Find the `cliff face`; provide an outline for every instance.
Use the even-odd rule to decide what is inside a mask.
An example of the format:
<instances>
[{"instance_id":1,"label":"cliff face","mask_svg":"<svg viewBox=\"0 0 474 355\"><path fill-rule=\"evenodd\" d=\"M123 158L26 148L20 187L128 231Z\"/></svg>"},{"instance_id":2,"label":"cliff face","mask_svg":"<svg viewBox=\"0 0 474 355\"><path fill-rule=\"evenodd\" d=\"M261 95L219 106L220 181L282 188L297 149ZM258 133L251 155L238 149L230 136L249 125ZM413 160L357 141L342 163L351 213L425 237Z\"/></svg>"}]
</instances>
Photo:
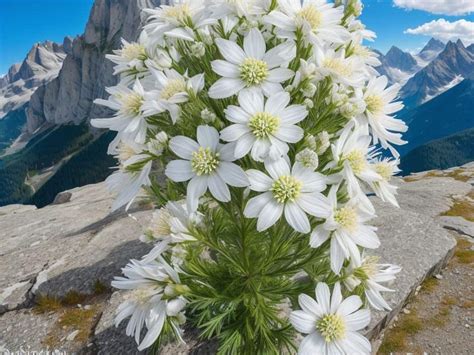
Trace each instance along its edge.
<instances>
[{"instance_id":1,"label":"cliff face","mask_svg":"<svg viewBox=\"0 0 474 355\"><path fill-rule=\"evenodd\" d=\"M33 132L44 123L62 124L70 122L79 123L94 117L101 117L107 113L104 109L93 104L94 99L105 96L105 87L115 85L118 79L113 76L113 65L105 59L105 55L120 47L121 39L134 40L138 37L140 30L141 18L140 14L143 7L157 5L160 0L95 0L84 34L73 41L70 52L65 59L63 66L57 78L37 90L32 97L27 114L28 120L28 131Z\"/></svg>"}]
</instances>

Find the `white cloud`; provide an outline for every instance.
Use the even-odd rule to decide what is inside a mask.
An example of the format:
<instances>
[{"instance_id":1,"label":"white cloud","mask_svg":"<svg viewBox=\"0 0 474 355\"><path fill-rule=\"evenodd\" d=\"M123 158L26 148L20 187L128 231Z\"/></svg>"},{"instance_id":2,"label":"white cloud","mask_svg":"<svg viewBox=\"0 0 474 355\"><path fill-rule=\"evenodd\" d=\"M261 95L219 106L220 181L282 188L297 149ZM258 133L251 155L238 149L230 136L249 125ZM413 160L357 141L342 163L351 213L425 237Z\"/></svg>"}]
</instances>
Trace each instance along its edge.
<instances>
[{"instance_id":1,"label":"white cloud","mask_svg":"<svg viewBox=\"0 0 474 355\"><path fill-rule=\"evenodd\" d=\"M436 14L451 15L465 15L474 12L474 0L393 0L395 5L401 8L410 9L421 10Z\"/></svg>"},{"instance_id":2,"label":"white cloud","mask_svg":"<svg viewBox=\"0 0 474 355\"><path fill-rule=\"evenodd\" d=\"M460 39L467 45L474 43L474 22L469 21L462 19L454 22L450 22L444 19L438 19L414 28L410 28L403 32L407 34L430 36L445 42L450 40L453 41Z\"/></svg>"}]
</instances>

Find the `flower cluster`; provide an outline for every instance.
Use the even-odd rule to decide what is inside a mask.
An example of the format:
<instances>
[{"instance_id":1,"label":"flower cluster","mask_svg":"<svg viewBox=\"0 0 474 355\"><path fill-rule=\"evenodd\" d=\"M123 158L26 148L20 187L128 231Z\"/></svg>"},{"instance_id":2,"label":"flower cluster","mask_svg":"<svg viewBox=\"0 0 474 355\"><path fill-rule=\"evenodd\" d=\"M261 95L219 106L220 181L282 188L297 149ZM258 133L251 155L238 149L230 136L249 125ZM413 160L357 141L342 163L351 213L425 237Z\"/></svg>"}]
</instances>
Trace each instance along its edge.
<instances>
[{"instance_id":1,"label":"flower cluster","mask_svg":"<svg viewBox=\"0 0 474 355\"><path fill-rule=\"evenodd\" d=\"M396 206L396 187L389 180L399 172L396 145L401 145L407 126L393 115L404 106L396 100L399 88L387 85L387 77L378 77L374 67L380 64L376 55L362 44L376 36L357 19L363 9L360 0L174 0L171 4L144 10L146 22L137 43L124 42L121 49L108 56L121 80L117 86L108 88L109 98L95 101L117 112L113 117L93 120L92 125L118 132L108 151L119 159L118 170L107 179L110 188L118 194L114 209L129 205L144 190L156 205L152 221L140 239L154 246L148 255L127 265L112 286L129 291L126 301L118 308L117 323L130 316L126 334L136 338L139 350L151 347L156 350L164 341L183 340L182 324L186 322L200 330L203 338L217 337L220 353L277 353L294 349L295 330L307 335L299 346L299 354L370 354L370 343L359 332L370 323L370 307L379 310L391 308L381 295L400 269L364 254L365 249L375 250L381 245L371 221L376 213L367 191ZM291 299L293 311L289 317L282 316L281 305ZM303 270L307 275L306 282L295 276ZM315 300L306 294L315 289Z\"/></svg>"}]
</instances>

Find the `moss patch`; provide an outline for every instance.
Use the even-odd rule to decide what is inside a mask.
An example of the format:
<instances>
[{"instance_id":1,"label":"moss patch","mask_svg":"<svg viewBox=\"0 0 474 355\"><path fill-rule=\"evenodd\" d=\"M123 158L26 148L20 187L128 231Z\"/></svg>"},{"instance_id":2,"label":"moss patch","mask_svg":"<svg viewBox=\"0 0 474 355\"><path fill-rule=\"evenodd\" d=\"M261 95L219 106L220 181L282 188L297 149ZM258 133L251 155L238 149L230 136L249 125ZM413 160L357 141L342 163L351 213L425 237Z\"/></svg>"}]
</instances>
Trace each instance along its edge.
<instances>
[{"instance_id":1,"label":"moss patch","mask_svg":"<svg viewBox=\"0 0 474 355\"><path fill-rule=\"evenodd\" d=\"M63 306L60 299L56 297L51 296L44 294L39 294L36 301L37 302L36 306L34 309L35 312L40 313L44 313L53 312L57 311L63 307Z\"/></svg>"},{"instance_id":2,"label":"moss patch","mask_svg":"<svg viewBox=\"0 0 474 355\"><path fill-rule=\"evenodd\" d=\"M457 246L455 252L455 256L457 261L463 264L474 264L474 250L470 249L472 248L472 243L464 239L459 238L457 241Z\"/></svg>"},{"instance_id":3,"label":"moss patch","mask_svg":"<svg viewBox=\"0 0 474 355\"><path fill-rule=\"evenodd\" d=\"M438 312L431 318L427 320L428 324L435 327L444 327L449 320L452 308L457 302L455 298L450 296L444 296L441 302L438 307Z\"/></svg>"},{"instance_id":4,"label":"moss patch","mask_svg":"<svg viewBox=\"0 0 474 355\"><path fill-rule=\"evenodd\" d=\"M439 283L439 282L436 278L432 277L430 277L424 281L421 286L421 290L425 292L430 293L435 290Z\"/></svg>"},{"instance_id":5,"label":"moss patch","mask_svg":"<svg viewBox=\"0 0 474 355\"><path fill-rule=\"evenodd\" d=\"M444 213L443 215L448 216L459 216L464 218L469 221L474 222L474 205L472 205L469 201L465 200L455 200L453 205L450 210Z\"/></svg>"},{"instance_id":6,"label":"moss patch","mask_svg":"<svg viewBox=\"0 0 474 355\"><path fill-rule=\"evenodd\" d=\"M389 354L397 352L405 351L407 348L407 338L411 335L415 334L422 330L423 326L423 322L418 316L415 309L409 315L403 315L400 321L393 329L388 331L379 350L379 354Z\"/></svg>"}]
</instances>

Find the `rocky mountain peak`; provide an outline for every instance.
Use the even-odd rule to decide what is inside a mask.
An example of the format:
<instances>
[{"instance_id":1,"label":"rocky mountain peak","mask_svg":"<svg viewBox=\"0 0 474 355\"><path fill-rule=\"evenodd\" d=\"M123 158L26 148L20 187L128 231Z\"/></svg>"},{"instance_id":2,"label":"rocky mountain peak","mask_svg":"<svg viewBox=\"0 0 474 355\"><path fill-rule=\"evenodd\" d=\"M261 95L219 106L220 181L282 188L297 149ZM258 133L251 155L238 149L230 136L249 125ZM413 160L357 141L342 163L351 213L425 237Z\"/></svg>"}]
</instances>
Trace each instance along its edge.
<instances>
[{"instance_id":1,"label":"rocky mountain peak","mask_svg":"<svg viewBox=\"0 0 474 355\"><path fill-rule=\"evenodd\" d=\"M420 52L418 55L419 59L420 58L424 61L429 62L436 58L437 55L444 50L445 46L445 44L437 39L431 38L430 40Z\"/></svg>"},{"instance_id":2,"label":"rocky mountain peak","mask_svg":"<svg viewBox=\"0 0 474 355\"><path fill-rule=\"evenodd\" d=\"M403 51L396 46L392 46L390 50L386 53L385 60L386 64L392 67L400 69L405 71L409 71L413 69L417 64L417 62L413 56L409 53Z\"/></svg>"}]
</instances>

